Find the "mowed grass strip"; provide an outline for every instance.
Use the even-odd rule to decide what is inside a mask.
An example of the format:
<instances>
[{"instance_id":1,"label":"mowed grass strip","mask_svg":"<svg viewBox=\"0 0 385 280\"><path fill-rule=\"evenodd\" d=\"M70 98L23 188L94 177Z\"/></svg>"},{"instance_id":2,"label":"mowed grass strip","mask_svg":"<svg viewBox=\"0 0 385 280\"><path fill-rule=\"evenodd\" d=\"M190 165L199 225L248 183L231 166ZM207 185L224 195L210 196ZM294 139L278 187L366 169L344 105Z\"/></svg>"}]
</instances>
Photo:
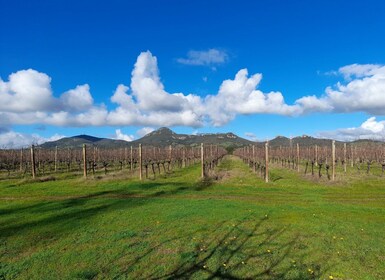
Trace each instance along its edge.
<instances>
[{"instance_id":1,"label":"mowed grass strip","mask_svg":"<svg viewBox=\"0 0 385 280\"><path fill-rule=\"evenodd\" d=\"M273 167L271 174L272 182L266 184L258 177L238 158L227 156L214 173L219 179L201 183L199 178L200 167L196 165L165 176L140 182L125 172L89 179L72 178L43 182L36 182L12 180L0 182L0 279L208 279L328 279L330 275L335 279L385 279L385 185L382 178L363 176L352 179L342 179L336 183L315 180L295 171Z\"/></svg>"}]
</instances>

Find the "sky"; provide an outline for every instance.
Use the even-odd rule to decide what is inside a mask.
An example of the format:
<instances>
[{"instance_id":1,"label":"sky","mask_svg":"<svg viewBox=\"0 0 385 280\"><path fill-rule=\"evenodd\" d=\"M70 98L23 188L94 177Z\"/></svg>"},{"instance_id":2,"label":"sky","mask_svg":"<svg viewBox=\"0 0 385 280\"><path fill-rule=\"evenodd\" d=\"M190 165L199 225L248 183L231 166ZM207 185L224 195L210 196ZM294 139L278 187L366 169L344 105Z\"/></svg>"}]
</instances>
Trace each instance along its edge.
<instances>
[{"instance_id":1,"label":"sky","mask_svg":"<svg viewBox=\"0 0 385 280\"><path fill-rule=\"evenodd\" d=\"M385 2L380 0L288 1L271 0L267 1L224 0L196 1L177 0L163 1L96 1L50 0L40 1L0 0L0 147L20 147L80 134L128 140L137 139L157 128L166 126L178 133L207 133L232 132L249 139L263 141L281 135L289 137L304 135L350 141L365 138L385 140Z\"/></svg>"}]
</instances>

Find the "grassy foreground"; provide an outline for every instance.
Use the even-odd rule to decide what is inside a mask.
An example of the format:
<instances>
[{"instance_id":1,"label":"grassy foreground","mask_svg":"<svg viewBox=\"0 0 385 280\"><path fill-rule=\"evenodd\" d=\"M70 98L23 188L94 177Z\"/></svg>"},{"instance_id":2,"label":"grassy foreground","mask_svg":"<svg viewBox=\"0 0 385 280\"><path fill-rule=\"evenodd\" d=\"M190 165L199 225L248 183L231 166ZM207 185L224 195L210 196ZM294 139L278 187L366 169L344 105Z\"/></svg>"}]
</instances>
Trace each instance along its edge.
<instances>
[{"instance_id":1,"label":"grassy foreground","mask_svg":"<svg viewBox=\"0 0 385 280\"><path fill-rule=\"evenodd\" d=\"M212 183L199 181L199 165L176 171L164 178L139 182L123 174L101 178L80 179L72 178L43 182L34 182L15 180L0 180L0 279L250 279L327 279L331 276L335 279L385 279L385 178L365 176L332 184L314 182L292 171L281 169L272 169L272 182L266 184L252 173L239 159L228 156L217 169L219 180Z\"/></svg>"}]
</instances>

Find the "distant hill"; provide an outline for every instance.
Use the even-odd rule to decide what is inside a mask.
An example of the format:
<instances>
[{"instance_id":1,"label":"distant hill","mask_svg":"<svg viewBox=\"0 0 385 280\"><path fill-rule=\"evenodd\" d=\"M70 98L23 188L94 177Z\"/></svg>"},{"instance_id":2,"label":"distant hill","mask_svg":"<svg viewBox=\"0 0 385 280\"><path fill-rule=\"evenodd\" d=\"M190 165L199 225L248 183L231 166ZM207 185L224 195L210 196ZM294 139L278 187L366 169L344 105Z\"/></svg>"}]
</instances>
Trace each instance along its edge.
<instances>
[{"instance_id":1,"label":"distant hill","mask_svg":"<svg viewBox=\"0 0 385 280\"><path fill-rule=\"evenodd\" d=\"M57 146L58 148L75 147L80 148L83 144L105 148L121 148L140 145L141 144L145 146L189 145L199 145L200 143L209 144L217 144L226 147L233 147L235 148L250 145L264 145L265 142L254 142L240 137L230 132L226 133L198 134L196 135L178 134L166 127L163 127L150 133L139 139L129 142L121 140L102 138L86 135L81 135L65 138L55 141L45 143L39 146L46 148L53 148ZM279 136L269 141L269 146L287 146L299 144L301 146L309 146L318 145L320 146L331 145L332 140L328 139L320 139L305 135L297 137L291 139L283 136ZM353 142L359 145L362 145L370 143L374 144L383 142L368 140L358 140ZM342 142L336 141L336 143L344 143Z\"/></svg>"},{"instance_id":2,"label":"distant hill","mask_svg":"<svg viewBox=\"0 0 385 280\"><path fill-rule=\"evenodd\" d=\"M301 146L311 146L318 145L320 146L331 145L332 141L331 139L321 139L312 137L310 136L305 135L301 136L295 137L291 139L283 136L279 136L269 141L269 145L272 146L285 146L296 145L297 143ZM337 144L340 141L336 141Z\"/></svg>"},{"instance_id":3,"label":"distant hill","mask_svg":"<svg viewBox=\"0 0 385 280\"><path fill-rule=\"evenodd\" d=\"M131 144L136 145L140 143L143 145L158 145L162 146L169 145L199 145L200 143L209 144L218 144L226 147L231 146L239 147L241 146L255 144L255 143L246 139L240 137L232 133L200 134L194 135L182 134L178 134L174 132L168 128L163 127L159 129L152 132L137 140L131 142Z\"/></svg>"},{"instance_id":4,"label":"distant hill","mask_svg":"<svg viewBox=\"0 0 385 280\"><path fill-rule=\"evenodd\" d=\"M57 147L62 148L72 147L73 148L80 148L83 144L105 148L119 148L128 146L129 142L122 140L109 139L105 138L100 138L92 136L86 135L78 135L76 136L63 138L56 141L47 142L40 145L40 147L49 149Z\"/></svg>"},{"instance_id":5,"label":"distant hill","mask_svg":"<svg viewBox=\"0 0 385 280\"><path fill-rule=\"evenodd\" d=\"M47 142L39 146L43 148L55 148L56 146L60 148L73 147L80 148L83 144L105 148L120 148L134 146L141 144L145 146L156 146L179 145L199 145L200 143L211 144L218 144L227 147L232 146L237 147L241 147L241 146L254 144L256 143L240 137L232 133L202 134L194 135L178 134L167 128L163 127L150 133L141 138L131 142L97 137L86 135L81 135L70 137L60 139L56 141Z\"/></svg>"}]
</instances>

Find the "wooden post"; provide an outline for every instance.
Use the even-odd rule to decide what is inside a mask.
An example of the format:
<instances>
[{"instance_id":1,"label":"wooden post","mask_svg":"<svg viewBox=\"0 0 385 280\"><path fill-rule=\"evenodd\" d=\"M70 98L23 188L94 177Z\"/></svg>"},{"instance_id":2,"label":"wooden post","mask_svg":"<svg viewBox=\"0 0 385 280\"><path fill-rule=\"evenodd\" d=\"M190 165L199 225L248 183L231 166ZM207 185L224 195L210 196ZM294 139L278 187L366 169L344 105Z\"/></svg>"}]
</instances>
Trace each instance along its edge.
<instances>
[{"instance_id":1,"label":"wooden post","mask_svg":"<svg viewBox=\"0 0 385 280\"><path fill-rule=\"evenodd\" d=\"M315 166L318 166L318 147L319 146L315 145Z\"/></svg>"},{"instance_id":2,"label":"wooden post","mask_svg":"<svg viewBox=\"0 0 385 280\"><path fill-rule=\"evenodd\" d=\"M182 168L185 168L186 166L186 147L183 147L182 154Z\"/></svg>"},{"instance_id":3,"label":"wooden post","mask_svg":"<svg viewBox=\"0 0 385 280\"><path fill-rule=\"evenodd\" d=\"M336 171L336 142L337 141L333 140L332 145L332 180L334 181L336 174L335 175Z\"/></svg>"},{"instance_id":4,"label":"wooden post","mask_svg":"<svg viewBox=\"0 0 385 280\"><path fill-rule=\"evenodd\" d=\"M354 157L353 144L350 145L351 151L351 167L354 167Z\"/></svg>"},{"instance_id":5,"label":"wooden post","mask_svg":"<svg viewBox=\"0 0 385 280\"><path fill-rule=\"evenodd\" d=\"M59 147L55 146L54 162L54 171L57 172L57 162L58 152L58 148Z\"/></svg>"},{"instance_id":6,"label":"wooden post","mask_svg":"<svg viewBox=\"0 0 385 280\"><path fill-rule=\"evenodd\" d=\"M35 160L34 145L32 145L31 148L31 160L32 176L34 180L36 177L36 173Z\"/></svg>"},{"instance_id":7,"label":"wooden post","mask_svg":"<svg viewBox=\"0 0 385 280\"><path fill-rule=\"evenodd\" d=\"M266 142L265 145L265 182L268 183L269 181L269 150L268 152L269 148L268 142Z\"/></svg>"},{"instance_id":8,"label":"wooden post","mask_svg":"<svg viewBox=\"0 0 385 280\"><path fill-rule=\"evenodd\" d=\"M171 170L172 168L172 164L171 166L172 162L172 145L169 145L169 162L170 160L169 166Z\"/></svg>"},{"instance_id":9,"label":"wooden post","mask_svg":"<svg viewBox=\"0 0 385 280\"><path fill-rule=\"evenodd\" d=\"M252 153L253 161L252 159L253 165L253 172L256 172L256 168L255 157L255 145L253 145L252 148Z\"/></svg>"},{"instance_id":10,"label":"wooden post","mask_svg":"<svg viewBox=\"0 0 385 280\"><path fill-rule=\"evenodd\" d=\"M23 168L23 148L21 148L20 155L20 172L22 172Z\"/></svg>"},{"instance_id":11,"label":"wooden post","mask_svg":"<svg viewBox=\"0 0 385 280\"><path fill-rule=\"evenodd\" d=\"M297 172L300 172L300 164L299 166L300 160L300 152L299 143L297 143Z\"/></svg>"},{"instance_id":12,"label":"wooden post","mask_svg":"<svg viewBox=\"0 0 385 280\"><path fill-rule=\"evenodd\" d=\"M132 173L133 170L133 148L131 145L130 150L130 169Z\"/></svg>"},{"instance_id":13,"label":"wooden post","mask_svg":"<svg viewBox=\"0 0 385 280\"><path fill-rule=\"evenodd\" d=\"M347 151L347 145L348 144L344 143L344 171L346 174L347 170L347 161L346 163L347 159L346 155Z\"/></svg>"},{"instance_id":14,"label":"wooden post","mask_svg":"<svg viewBox=\"0 0 385 280\"><path fill-rule=\"evenodd\" d=\"M143 145L139 144L139 179L142 180L142 146Z\"/></svg>"},{"instance_id":15,"label":"wooden post","mask_svg":"<svg viewBox=\"0 0 385 280\"><path fill-rule=\"evenodd\" d=\"M67 155L68 159L68 172L72 171L71 170L71 167L72 155L70 147L68 147Z\"/></svg>"},{"instance_id":16,"label":"wooden post","mask_svg":"<svg viewBox=\"0 0 385 280\"><path fill-rule=\"evenodd\" d=\"M83 144L83 175L86 179L87 175L87 161L86 148L86 144Z\"/></svg>"},{"instance_id":17,"label":"wooden post","mask_svg":"<svg viewBox=\"0 0 385 280\"><path fill-rule=\"evenodd\" d=\"M124 161L127 168L128 156L128 150L126 146L124 149L125 156L124 157Z\"/></svg>"},{"instance_id":18,"label":"wooden post","mask_svg":"<svg viewBox=\"0 0 385 280\"><path fill-rule=\"evenodd\" d=\"M201 143L201 178L203 179L205 177L204 162L204 145L205 144Z\"/></svg>"}]
</instances>

